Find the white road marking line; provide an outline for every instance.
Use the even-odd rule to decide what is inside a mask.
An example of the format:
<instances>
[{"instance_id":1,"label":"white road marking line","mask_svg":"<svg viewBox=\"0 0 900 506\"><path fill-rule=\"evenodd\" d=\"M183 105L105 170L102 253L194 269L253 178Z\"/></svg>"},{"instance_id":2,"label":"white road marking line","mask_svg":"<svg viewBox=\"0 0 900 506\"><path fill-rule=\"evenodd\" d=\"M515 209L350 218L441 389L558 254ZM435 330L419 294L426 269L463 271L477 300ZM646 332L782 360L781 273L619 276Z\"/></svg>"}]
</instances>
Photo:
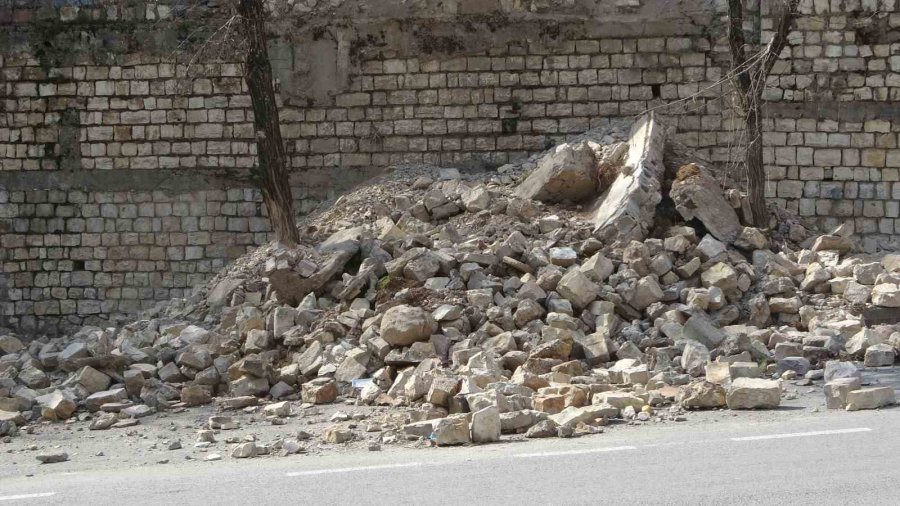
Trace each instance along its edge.
<instances>
[{"instance_id":1,"label":"white road marking line","mask_svg":"<svg viewBox=\"0 0 900 506\"><path fill-rule=\"evenodd\" d=\"M52 496L56 494L55 492L44 492L46 493L24 494L20 495L4 496L0 496L0 501L7 501L18 500L39 498L48 497Z\"/></svg>"},{"instance_id":2,"label":"white road marking line","mask_svg":"<svg viewBox=\"0 0 900 506\"><path fill-rule=\"evenodd\" d=\"M329 469L323 469L306 471L302 471L286 473L287 477L307 476L327 474L374 470L401 468L416 467L424 465L419 462L411 462L409 463L405 463L381 465L364 466Z\"/></svg>"},{"instance_id":3,"label":"white road marking line","mask_svg":"<svg viewBox=\"0 0 900 506\"><path fill-rule=\"evenodd\" d=\"M633 446L622 446L618 447L611 447L564 451L550 452L525 453L519 454L515 454L514 457L523 458L548 457L584 454L599 453L622 451L637 450L637 447Z\"/></svg>"},{"instance_id":4,"label":"white road marking line","mask_svg":"<svg viewBox=\"0 0 900 506\"><path fill-rule=\"evenodd\" d=\"M872 431L872 428L852 428L850 429L843 429L816 431L797 433L792 433L778 434L759 436L752 436L731 438L732 441L751 441L771 439L778 439L800 437L805 437L842 434L866 432Z\"/></svg>"}]
</instances>

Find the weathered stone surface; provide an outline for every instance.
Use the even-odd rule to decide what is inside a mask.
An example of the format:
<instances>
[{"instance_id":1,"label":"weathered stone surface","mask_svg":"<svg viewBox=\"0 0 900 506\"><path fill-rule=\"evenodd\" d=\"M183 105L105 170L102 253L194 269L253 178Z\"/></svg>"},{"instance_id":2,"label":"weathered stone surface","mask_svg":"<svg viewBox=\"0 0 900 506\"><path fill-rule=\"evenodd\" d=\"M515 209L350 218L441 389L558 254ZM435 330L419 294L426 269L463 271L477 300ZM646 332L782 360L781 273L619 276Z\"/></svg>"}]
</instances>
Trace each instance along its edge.
<instances>
[{"instance_id":1,"label":"weathered stone surface","mask_svg":"<svg viewBox=\"0 0 900 506\"><path fill-rule=\"evenodd\" d=\"M892 283L883 283L873 287L871 294L872 303L878 306L894 308L900 308L900 286Z\"/></svg>"},{"instance_id":2,"label":"weathered stone surface","mask_svg":"<svg viewBox=\"0 0 900 506\"><path fill-rule=\"evenodd\" d=\"M318 379L302 384L302 397L304 401L314 404L323 404L330 403L335 401L338 393L337 388L334 382L328 378L318 378Z\"/></svg>"},{"instance_id":3,"label":"weathered stone surface","mask_svg":"<svg viewBox=\"0 0 900 506\"><path fill-rule=\"evenodd\" d=\"M405 305L398 305L387 310L382 318L380 330L380 337L393 346L408 346L415 342L426 340L434 331L436 326L431 314L421 308Z\"/></svg>"},{"instance_id":4,"label":"weathered stone surface","mask_svg":"<svg viewBox=\"0 0 900 506\"><path fill-rule=\"evenodd\" d=\"M802 306L802 302L798 296L788 298L782 298L774 297L769 300L769 308L771 313L798 314Z\"/></svg>"},{"instance_id":5,"label":"weathered stone surface","mask_svg":"<svg viewBox=\"0 0 900 506\"><path fill-rule=\"evenodd\" d=\"M238 397L253 396L264 396L269 392L270 385L267 379L262 377L257 377L249 375L244 375L231 382L231 394Z\"/></svg>"},{"instance_id":6,"label":"weathered stone surface","mask_svg":"<svg viewBox=\"0 0 900 506\"><path fill-rule=\"evenodd\" d=\"M835 250L843 254L851 250L853 246L852 241L845 237L834 235L822 235L816 239L811 249L815 252L830 250Z\"/></svg>"},{"instance_id":7,"label":"weathered stone surface","mask_svg":"<svg viewBox=\"0 0 900 506\"><path fill-rule=\"evenodd\" d=\"M637 120L632 129L628 145L628 153L622 168L610 187L603 195L592 212L592 221L595 226L594 235L609 242L618 241L640 240L644 238L653 222L657 204L662 200L659 179L664 171L663 158L665 143L664 127L658 123L653 113L648 113Z\"/></svg>"},{"instance_id":8,"label":"weathered stone surface","mask_svg":"<svg viewBox=\"0 0 900 506\"><path fill-rule=\"evenodd\" d=\"M633 307L639 311L646 309L649 306L663 299L664 295L662 288L654 277L650 276L646 276L638 281L633 293L628 302Z\"/></svg>"},{"instance_id":9,"label":"weathered stone surface","mask_svg":"<svg viewBox=\"0 0 900 506\"><path fill-rule=\"evenodd\" d=\"M688 221L696 218L701 221L711 234L721 241L731 243L737 239L742 229L738 216L730 204L725 200L723 192L718 182L709 175L706 170L696 165L693 164L680 168L678 176L672 186L670 194L676 205L676 210Z\"/></svg>"},{"instance_id":10,"label":"weathered stone surface","mask_svg":"<svg viewBox=\"0 0 900 506\"><path fill-rule=\"evenodd\" d=\"M559 281L556 288L560 295L570 301L572 305L578 308L583 308L595 300L599 292L599 287L594 283L579 269L573 268L568 271Z\"/></svg>"},{"instance_id":11,"label":"weathered stone surface","mask_svg":"<svg viewBox=\"0 0 900 506\"><path fill-rule=\"evenodd\" d=\"M636 410L640 410L646 403L644 399L629 392L603 392L594 395L592 399L592 404L596 406L605 405L610 405L620 410L630 406Z\"/></svg>"},{"instance_id":12,"label":"weathered stone surface","mask_svg":"<svg viewBox=\"0 0 900 506\"><path fill-rule=\"evenodd\" d=\"M804 357L786 357L779 360L777 365L779 374L783 373L786 371L794 371L799 376L805 375L810 370L811 366L810 361Z\"/></svg>"},{"instance_id":13,"label":"weathered stone surface","mask_svg":"<svg viewBox=\"0 0 900 506\"><path fill-rule=\"evenodd\" d=\"M149 406L143 404L139 404L123 409L122 414L128 417L136 419L145 417L151 415L154 409Z\"/></svg>"},{"instance_id":14,"label":"weathered stone surface","mask_svg":"<svg viewBox=\"0 0 900 506\"><path fill-rule=\"evenodd\" d=\"M501 431L504 433L513 433L527 429L539 422L546 419L548 415L539 411L529 409L525 409L505 413L501 413Z\"/></svg>"},{"instance_id":15,"label":"weathered stone surface","mask_svg":"<svg viewBox=\"0 0 900 506\"><path fill-rule=\"evenodd\" d=\"M91 395L85 399L84 403L86 408L92 412L99 411L102 405L108 403L119 402L127 399L128 397L127 393L124 388L117 388L112 390L98 392Z\"/></svg>"},{"instance_id":16,"label":"weathered stone surface","mask_svg":"<svg viewBox=\"0 0 900 506\"><path fill-rule=\"evenodd\" d=\"M854 356L862 357L868 347L881 343L881 337L871 329L865 328L855 334L846 342L845 347L846 352L851 355Z\"/></svg>"},{"instance_id":17,"label":"weathered stone surface","mask_svg":"<svg viewBox=\"0 0 900 506\"><path fill-rule=\"evenodd\" d=\"M871 288L851 280L844 289L843 296L844 300L852 304L859 304L859 305L867 303L871 294Z\"/></svg>"},{"instance_id":18,"label":"weathered stone surface","mask_svg":"<svg viewBox=\"0 0 900 506\"><path fill-rule=\"evenodd\" d=\"M60 390L56 390L48 394L36 398L37 403L42 407L41 413L44 418L52 420L64 420L70 418L75 412L77 407L74 401L66 396Z\"/></svg>"},{"instance_id":19,"label":"weathered stone surface","mask_svg":"<svg viewBox=\"0 0 900 506\"><path fill-rule=\"evenodd\" d=\"M25 366L19 373L17 379L31 389L40 389L49 387L51 383L50 379L45 372L35 367Z\"/></svg>"},{"instance_id":20,"label":"weathered stone surface","mask_svg":"<svg viewBox=\"0 0 900 506\"><path fill-rule=\"evenodd\" d=\"M336 381L348 383L365 376L367 369L367 365L371 357L370 352L357 348L348 352L343 360L335 372L334 377Z\"/></svg>"},{"instance_id":21,"label":"weathered stone surface","mask_svg":"<svg viewBox=\"0 0 900 506\"><path fill-rule=\"evenodd\" d=\"M0 351L3 354L10 354L17 353L25 349L24 344L17 337L10 335L4 335L0 337Z\"/></svg>"},{"instance_id":22,"label":"weathered stone surface","mask_svg":"<svg viewBox=\"0 0 900 506\"><path fill-rule=\"evenodd\" d=\"M570 202L579 202L596 195L598 187L597 160L592 149L584 141L576 144L561 144L539 161L536 169L520 184L515 193L518 197L551 203Z\"/></svg>"},{"instance_id":23,"label":"weathered stone surface","mask_svg":"<svg viewBox=\"0 0 900 506\"><path fill-rule=\"evenodd\" d=\"M850 391L861 389L861 379L857 377L844 377L834 379L826 383L824 387L824 391L827 409L845 409L846 405L847 395Z\"/></svg>"},{"instance_id":24,"label":"weathered stone surface","mask_svg":"<svg viewBox=\"0 0 900 506\"><path fill-rule=\"evenodd\" d=\"M548 416L548 419L554 422L561 427L573 427L579 423L590 424L601 418L606 418L618 415L620 409L610 405L602 405L599 404L581 407L570 406L566 408L560 413Z\"/></svg>"},{"instance_id":25,"label":"weathered stone surface","mask_svg":"<svg viewBox=\"0 0 900 506\"><path fill-rule=\"evenodd\" d=\"M893 365L895 358L895 351L892 345L886 344L875 344L866 349L864 357L864 365L867 367L884 367Z\"/></svg>"},{"instance_id":26,"label":"weathered stone surface","mask_svg":"<svg viewBox=\"0 0 900 506\"><path fill-rule=\"evenodd\" d=\"M444 446L465 444L471 441L471 436L468 422L465 415L456 415L445 418L442 418L434 421L432 425L432 432L431 437L434 443L439 446Z\"/></svg>"},{"instance_id":27,"label":"weathered stone surface","mask_svg":"<svg viewBox=\"0 0 900 506\"><path fill-rule=\"evenodd\" d=\"M254 442L246 442L238 445L232 450L231 457L236 459L251 458L257 456L259 450L257 446Z\"/></svg>"},{"instance_id":28,"label":"weathered stone surface","mask_svg":"<svg viewBox=\"0 0 900 506\"><path fill-rule=\"evenodd\" d=\"M585 275L592 281L598 283L605 281L614 270L614 264L601 253L596 253L582 264L580 268Z\"/></svg>"},{"instance_id":29,"label":"weathered stone surface","mask_svg":"<svg viewBox=\"0 0 900 506\"><path fill-rule=\"evenodd\" d=\"M876 409L892 405L896 402L894 389L888 387L876 387L849 391L846 396L846 409L849 411Z\"/></svg>"},{"instance_id":30,"label":"weathered stone surface","mask_svg":"<svg viewBox=\"0 0 900 506\"><path fill-rule=\"evenodd\" d=\"M548 254L551 264L565 268L573 265L577 262L578 256L577 252L573 248L567 247L555 247L549 249Z\"/></svg>"},{"instance_id":31,"label":"weathered stone surface","mask_svg":"<svg viewBox=\"0 0 900 506\"><path fill-rule=\"evenodd\" d=\"M106 374L104 374L89 366L84 366L75 374L75 381L83 387L90 393L94 393L102 391L108 388L111 380Z\"/></svg>"},{"instance_id":32,"label":"weathered stone surface","mask_svg":"<svg viewBox=\"0 0 900 506\"><path fill-rule=\"evenodd\" d=\"M292 413L292 408L290 403L286 401L281 401L283 402L279 402L266 405L263 409L264 413L268 416L283 417L289 417Z\"/></svg>"},{"instance_id":33,"label":"weathered stone surface","mask_svg":"<svg viewBox=\"0 0 900 506\"><path fill-rule=\"evenodd\" d=\"M320 244L319 248L326 257L318 266L318 270L312 275L304 277L289 266L279 266L272 270L267 270L266 274L280 302L292 306L297 306L308 294L318 292L323 286L343 269L346 264L359 250L359 242L354 239L362 233L362 229L354 228L339 232L340 236L331 238Z\"/></svg>"},{"instance_id":34,"label":"weathered stone surface","mask_svg":"<svg viewBox=\"0 0 900 506\"><path fill-rule=\"evenodd\" d=\"M686 341L684 347L684 351L682 355L682 366L686 372L692 376L697 377L702 376L705 372L705 367L710 359L710 354L708 349L702 343L694 341Z\"/></svg>"},{"instance_id":35,"label":"weathered stone surface","mask_svg":"<svg viewBox=\"0 0 900 506\"><path fill-rule=\"evenodd\" d=\"M718 262L705 271L701 275L701 280L704 286L708 288L713 287L717 287L724 291L733 290L738 287L738 274L730 265L723 262Z\"/></svg>"},{"instance_id":36,"label":"weathered stone surface","mask_svg":"<svg viewBox=\"0 0 900 506\"><path fill-rule=\"evenodd\" d=\"M762 372L759 364L752 362L734 362L730 364L730 377L733 379L743 377L756 378L760 376Z\"/></svg>"},{"instance_id":37,"label":"weathered stone surface","mask_svg":"<svg viewBox=\"0 0 900 506\"><path fill-rule=\"evenodd\" d=\"M471 440L476 443L486 443L500 440L501 431L500 410L495 406L490 406L472 413L471 430Z\"/></svg>"},{"instance_id":38,"label":"weathered stone surface","mask_svg":"<svg viewBox=\"0 0 900 506\"><path fill-rule=\"evenodd\" d=\"M579 355L583 356L589 365L595 366L610 361L610 355L608 339L605 332L597 332L588 335L580 334L576 334L574 341L574 351Z\"/></svg>"},{"instance_id":39,"label":"weathered stone surface","mask_svg":"<svg viewBox=\"0 0 900 506\"><path fill-rule=\"evenodd\" d=\"M335 425L336 426L331 426L325 429L322 438L324 442L334 444L341 444L349 441L354 438L352 430L346 427Z\"/></svg>"},{"instance_id":40,"label":"weathered stone surface","mask_svg":"<svg viewBox=\"0 0 900 506\"><path fill-rule=\"evenodd\" d=\"M756 228L750 227L743 227L738 237L734 242L735 247L748 251L763 249L768 245L768 239L762 231Z\"/></svg>"},{"instance_id":41,"label":"weathered stone surface","mask_svg":"<svg viewBox=\"0 0 900 506\"><path fill-rule=\"evenodd\" d=\"M682 330L682 338L698 342L702 344L709 349L714 349L725 340L726 334L721 329L717 327L709 317L699 313L691 316L685 324Z\"/></svg>"},{"instance_id":42,"label":"weathered stone surface","mask_svg":"<svg viewBox=\"0 0 900 506\"><path fill-rule=\"evenodd\" d=\"M773 409L779 406L781 398L781 389L777 381L761 379L745 378L738 378L733 381L726 398L726 402L729 409Z\"/></svg>"},{"instance_id":43,"label":"weathered stone surface","mask_svg":"<svg viewBox=\"0 0 900 506\"><path fill-rule=\"evenodd\" d=\"M187 385L181 389L181 401L188 406L198 406L212 402L212 397L210 388L202 385Z\"/></svg>"},{"instance_id":44,"label":"weathered stone surface","mask_svg":"<svg viewBox=\"0 0 900 506\"><path fill-rule=\"evenodd\" d=\"M6 423L22 424L26 421L23 416L20 412L16 411L8 411L0 410L0 423Z\"/></svg>"},{"instance_id":45,"label":"weathered stone surface","mask_svg":"<svg viewBox=\"0 0 900 506\"><path fill-rule=\"evenodd\" d=\"M46 464L59 463L64 462L69 460L69 457L67 453L63 451L45 451L37 454L35 457L41 464Z\"/></svg>"},{"instance_id":46,"label":"weathered stone surface","mask_svg":"<svg viewBox=\"0 0 900 506\"><path fill-rule=\"evenodd\" d=\"M114 413L101 413L92 420L89 426L89 430L106 430L112 427L118 420L118 416Z\"/></svg>"},{"instance_id":47,"label":"weathered stone surface","mask_svg":"<svg viewBox=\"0 0 900 506\"><path fill-rule=\"evenodd\" d=\"M704 381L683 386L679 390L676 400L681 406L687 409L705 409L723 407L726 405L726 392L723 386L708 381Z\"/></svg>"},{"instance_id":48,"label":"weathered stone surface","mask_svg":"<svg viewBox=\"0 0 900 506\"><path fill-rule=\"evenodd\" d=\"M558 430L559 426L552 420L544 420L539 422L528 429L525 435L526 438L541 438L556 437L558 434Z\"/></svg>"},{"instance_id":49,"label":"weathered stone surface","mask_svg":"<svg viewBox=\"0 0 900 506\"><path fill-rule=\"evenodd\" d=\"M440 270L440 261L439 257L430 251L427 251L408 262L403 270L404 277L423 283L430 278L436 275Z\"/></svg>"},{"instance_id":50,"label":"weathered stone surface","mask_svg":"<svg viewBox=\"0 0 900 506\"><path fill-rule=\"evenodd\" d=\"M123 372L126 390L129 396L139 396L144 383L144 375L138 370L130 369Z\"/></svg>"}]
</instances>

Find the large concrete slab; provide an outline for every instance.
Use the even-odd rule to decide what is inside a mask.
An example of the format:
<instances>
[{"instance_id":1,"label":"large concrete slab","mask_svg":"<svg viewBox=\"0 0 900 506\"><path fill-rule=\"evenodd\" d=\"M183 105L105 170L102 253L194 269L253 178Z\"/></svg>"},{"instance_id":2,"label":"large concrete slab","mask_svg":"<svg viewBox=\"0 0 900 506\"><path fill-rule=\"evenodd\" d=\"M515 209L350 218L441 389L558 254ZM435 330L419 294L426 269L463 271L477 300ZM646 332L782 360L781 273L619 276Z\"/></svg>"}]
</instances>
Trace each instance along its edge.
<instances>
[{"instance_id":1,"label":"large concrete slab","mask_svg":"<svg viewBox=\"0 0 900 506\"><path fill-rule=\"evenodd\" d=\"M632 128L626 160L618 176L607 191L598 200L592 213L591 219L595 225L594 236L608 242L638 240L644 239L652 224L657 204L661 201L661 185L659 180L664 171L663 156L665 141L665 130L651 111L638 119Z\"/></svg>"}]
</instances>

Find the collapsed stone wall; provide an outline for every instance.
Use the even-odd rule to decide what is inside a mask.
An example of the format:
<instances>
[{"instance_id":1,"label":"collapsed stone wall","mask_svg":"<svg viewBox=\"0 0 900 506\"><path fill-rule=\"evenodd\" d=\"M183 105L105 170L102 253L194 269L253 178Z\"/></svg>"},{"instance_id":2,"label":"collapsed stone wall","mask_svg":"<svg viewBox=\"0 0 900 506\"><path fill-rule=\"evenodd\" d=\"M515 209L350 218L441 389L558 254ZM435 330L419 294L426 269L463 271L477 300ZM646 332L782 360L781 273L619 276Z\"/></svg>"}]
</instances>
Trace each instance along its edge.
<instances>
[{"instance_id":1,"label":"collapsed stone wall","mask_svg":"<svg viewBox=\"0 0 900 506\"><path fill-rule=\"evenodd\" d=\"M269 238L263 210L247 176L255 162L251 111L237 61L226 59L187 65L191 51L176 51L185 35L195 33L198 16L178 19L178 4L117 0L58 2L5 0L0 3L0 95L0 221L4 324L43 327L113 317L180 294L240 252ZM302 211L380 167L409 161L462 166L495 166L521 159L590 128L656 108L678 127L676 138L726 167L733 165L739 142L731 132L739 120L727 104L728 51L723 44L722 5L708 0L605 2L594 0L477 1L345 2L306 3L273 24L272 57L283 105L281 118ZM895 0L864 1L804 2L797 30L790 38L792 54L777 64L767 93L766 156L771 201L828 228L850 219L867 249L896 244L900 233L900 154L896 106L892 105L900 82L893 30L900 22ZM748 18L748 31L762 41L772 21L766 5Z\"/></svg>"}]
</instances>

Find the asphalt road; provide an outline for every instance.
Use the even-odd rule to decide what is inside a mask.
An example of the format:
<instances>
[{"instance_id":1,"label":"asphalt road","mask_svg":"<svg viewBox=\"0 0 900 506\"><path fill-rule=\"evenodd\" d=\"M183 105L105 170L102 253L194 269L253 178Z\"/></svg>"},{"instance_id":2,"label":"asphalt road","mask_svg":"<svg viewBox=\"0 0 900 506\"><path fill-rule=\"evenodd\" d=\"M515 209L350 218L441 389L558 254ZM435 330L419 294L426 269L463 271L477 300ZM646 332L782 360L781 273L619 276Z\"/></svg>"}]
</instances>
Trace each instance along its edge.
<instances>
[{"instance_id":1,"label":"asphalt road","mask_svg":"<svg viewBox=\"0 0 900 506\"><path fill-rule=\"evenodd\" d=\"M743 418L713 426L673 424L564 440L553 439L472 447L414 450L389 448L381 452L210 462L187 461L129 469L74 471L6 478L0 482L0 504L263 504L307 503L320 504L639 504L643 505L754 504L888 504L897 501L893 487L900 472L900 407L887 410L851 413L837 412L785 421L748 424Z\"/></svg>"}]
</instances>

